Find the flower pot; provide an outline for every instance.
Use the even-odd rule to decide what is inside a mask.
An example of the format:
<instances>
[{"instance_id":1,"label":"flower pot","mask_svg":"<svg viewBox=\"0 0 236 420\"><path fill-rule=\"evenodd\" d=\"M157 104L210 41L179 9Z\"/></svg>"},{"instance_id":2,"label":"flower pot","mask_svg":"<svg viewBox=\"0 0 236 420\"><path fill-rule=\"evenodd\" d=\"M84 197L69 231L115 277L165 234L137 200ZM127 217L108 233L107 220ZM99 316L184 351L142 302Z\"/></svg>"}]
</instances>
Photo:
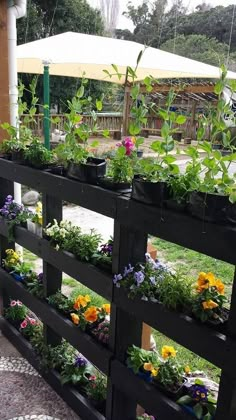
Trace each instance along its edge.
<instances>
[{"instance_id":1,"label":"flower pot","mask_svg":"<svg viewBox=\"0 0 236 420\"><path fill-rule=\"evenodd\" d=\"M113 191L127 193L131 191L131 183L119 182L115 182L110 178L105 178L105 177L99 179L98 185L106 189L113 190Z\"/></svg>"},{"instance_id":2,"label":"flower pot","mask_svg":"<svg viewBox=\"0 0 236 420\"><path fill-rule=\"evenodd\" d=\"M32 233L40 237L42 237L42 232L43 234L42 227L42 226L37 223L32 222L31 220L27 220L27 229Z\"/></svg>"},{"instance_id":3,"label":"flower pot","mask_svg":"<svg viewBox=\"0 0 236 420\"><path fill-rule=\"evenodd\" d=\"M66 171L63 165L52 165L47 169L46 170L46 171L59 176L64 176L66 175Z\"/></svg>"},{"instance_id":4,"label":"flower pot","mask_svg":"<svg viewBox=\"0 0 236 420\"><path fill-rule=\"evenodd\" d=\"M131 198L137 201L147 204L153 205L157 207L162 207L164 203L164 200L168 198L168 193L167 184L164 182L152 182L143 180L139 177L135 177L133 180Z\"/></svg>"},{"instance_id":5,"label":"flower pot","mask_svg":"<svg viewBox=\"0 0 236 420\"><path fill-rule=\"evenodd\" d=\"M221 151L222 156L230 155L232 152L231 150L223 149Z\"/></svg>"},{"instance_id":6,"label":"flower pot","mask_svg":"<svg viewBox=\"0 0 236 420\"><path fill-rule=\"evenodd\" d=\"M226 224L236 224L236 204L230 204L228 196L225 196L217 194L211 194L195 191L190 193L189 200L189 211L193 216L198 218L207 222Z\"/></svg>"},{"instance_id":7,"label":"flower pot","mask_svg":"<svg viewBox=\"0 0 236 420\"><path fill-rule=\"evenodd\" d=\"M141 150L137 150L137 156L138 158L142 158L143 156L143 151Z\"/></svg>"},{"instance_id":8,"label":"flower pot","mask_svg":"<svg viewBox=\"0 0 236 420\"><path fill-rule=\"evenodd\" d=\"M20 164L24 165L26 161L25 162L24 151L22 150L18 151L16 151L12 152L12 162L17 163L15 164Z\"/></svg>"},{"instance_id":9,"label":"flower pot","mask_svg":"<svg viewBox=\"0 0 236 420\"><path fill-rule=\"evenodd\" d=\"M184 379L183 378L183 383L176 386L176 388L172 390L170 389L165 388L163 385L158 382L158 380L154 381L153 380L153 385L173 400L175 401L178 399L183 395L185 382L188 380Z\"/></svg>"},{"instance_id":10,"label":"flower pot","mask_svg":"<svg viewBox=\"0 0 236 420\"><path fill-rule=\"evenodd\" d=\"M86 164L79 164L71 162L69 165L67 175L69 178L76 179L82 182L92 183L93 184L97 184L99 178L104 177L104 176L106 172L106 163L105 159L92 158L88 158Z\"/></svg>"},{"instance_id":11,"label":"flower pot","mask_svg":"<svg viewBox=\"0 0 236 420\"><path fill-rule=\"evenodd\" d=\"M222 149L222 145L220 144L212 144L212 149L214 150L218 150Z\"/></svg>"},{"instance_id":12,"label":"flower pot","mask_svg":"<svg viewBox=\"0 0 236 420\"><path fill-rule=\"evenodd\" d=\"M187 144L191 144L191 138L184 138L184 144L186 145Z\"/></svg>"},{"instance_id":13,"label":"flower pot","mask_svg":"<svg viewBox=\"0 0 236 420\"><path fill-rule=\"evenodd\" d=\"M25 278L26 277L19 274L13 272L12 274L11 274L14 279L19 282L23 282Z\"/></svg>"},{"instance_id":14,"label":"flower pot","mask_svg":"<svg viewBox=\"0 0 236 420\"><path fill-rule=\"evenodd\" d=\"M174 132L172 136L173 138L173 139L179 142L181 142L182 136L183 133L181 132L175 132L175 134Z\"/></svg>"}]
</instances>

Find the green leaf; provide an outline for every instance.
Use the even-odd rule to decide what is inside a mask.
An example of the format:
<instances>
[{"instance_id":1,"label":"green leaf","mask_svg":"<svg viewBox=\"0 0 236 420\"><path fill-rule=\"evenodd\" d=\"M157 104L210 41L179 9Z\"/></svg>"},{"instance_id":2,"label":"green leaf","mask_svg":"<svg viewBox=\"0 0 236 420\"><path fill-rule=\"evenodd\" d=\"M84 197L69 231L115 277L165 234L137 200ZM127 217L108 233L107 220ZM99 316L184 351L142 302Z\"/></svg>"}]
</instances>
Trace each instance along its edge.
<instances>
[{"instance_id":1,"label":"green leaf","mask_svg":"<svg viewBox=\"0 0 236 420\"><path fill-rule=\"evenodd\" d=\"M106 130L103 130L102 134L105 138L109 138L110 137L110 133L108 129L104 129Z\"/></svg>"},{"instance_id":2,"label":"green leaf","mask_svg":"<svg viewBox=\"0 0 236 420\"><path fill-rule=\"evenodd\" d=\"M84 86L83 85L81 86L80 87L77 92L76 96L78 97L76 98L82 98L84 94Z\"/></svg>"},{"instance_id":3,"label":"green leaf","mask_svg":"<svg viewBox=\"0 0 236 420\"><path fill-rule=\"evenodd\" d=\"M203 414L203 408L201 404L199 403L197 404L193 407L193 410L197 418L197 419L201 419Z\"/></svg>"},{"instance_id":4,"label":"green leaf","mask_svg":"<svg viewBox=\"0 0 236 420\"><path fill-rule=\"evenodd\" d=\"M109 70L103 69L103 72L109 76L111 78L112 78L112 74L108 71Z\"/></svg>"},{"instance_id":5,"label":"green leaf","mask_svg":"<svg viewBox=\"0 0 236 420\"><path fill-rule=\"evenodd\" d=\"M185 123L187 119L184 115L178 115L175 121L178 125L181 125Z\"/></svg>"},{"instance_id":6,"label":"green leaf","mask_svg":"<svg viewBox=\"0 0 236 420\"><path fill-rule=\"evenodd\" d=\"M141 50L138 55L137 60L137 66L138 66L142 57L144 51L142 50Z\"/></svg>"},{"instance_id":7,"label":"green leaf","mask_svg":"<svg viewBox=\"0 0 236 420\"><path fill-rule=\"evenodd\" d=\"M103 107L102 101L100 100L96 100L96 107L98 111L101 111Z\"/></svg>"},{"instance_id":8,"label":"green leaf","mask_svg":"<svg viewBox=\"0 0 236 420\"><path fill-rule=\"evenodd\" d=\"M132 99L135 99L133 100L137 99L137 98L139 94L139 87L138 85L134 85L131 90L131 95Z\"/></svg>"},{"instance_id":9,"label":"green leaf","mask_svg":"<svg viewBox=\"0 0 236 420\"><path fill-rule=\"evenodd\" d=\"M195 381L195 384L198 385L204 385L204 383L201 379L197 378Z\"/></svg>"},{"instance_id":10,"label":"green leaf","mask_svg":"<svg viewBox=\"0 0 236 420\"><path fill-rule=\"evenodd\" d=\"M99 141L96 140L94 141L90 144L90 147L95 148L99 146L100 145Z\"/></svg>"},{"instance_id":11,"label":"green leaf","mask_svg":"<svg viewBox=\"0 0 236 420\"><path fill-rule=\"evenodd\" d=\"M169 135L170 129L169 125L165 122L162 126L161 131L161 135L164 139L165 138Z\"/></svg>"},{"instance_id":12,"label":"green leaf","mask_svg":"<svg viewBox=\"0 0 236 420\"><path fill-rule=\"evenodd\" d=\"M164 120L168 120L168 112L166 110L160 109L158 113L160 117Z\"/></svg>"},{"instance_id":13,"label":"green leaf","mask_svg":"<svg viewBox=\"0 0 236 420\"><path fill-rule=\"evenodd\" d=\"M129 131L130 135L135 136L141 131L139 126L134 123L131 123L129 126Z\"/></svg>"},{"instance_id":14,"label":"green leaf","mask_svg":"<svg viewBox=\"0 0 236 420\"><path fill-rule=\"evenodd\" d=\"M192 402L192 398L190 397L191 396L185 395L177 400L177 403L182 405L183 403L183 405L187 405L191 403Z\"/></svg>"},{"instance_id":15,"label":"green leaf","mask_svg":"<svg viewBox=\"0 0 236 420\"><path fill-rule=\"evenodd\" d=\"M169 156L165 156L163 159L164 162L168 164L170 164L176 161L176 158L172 155L168 155Z\"/></svg>"}]
</instances>

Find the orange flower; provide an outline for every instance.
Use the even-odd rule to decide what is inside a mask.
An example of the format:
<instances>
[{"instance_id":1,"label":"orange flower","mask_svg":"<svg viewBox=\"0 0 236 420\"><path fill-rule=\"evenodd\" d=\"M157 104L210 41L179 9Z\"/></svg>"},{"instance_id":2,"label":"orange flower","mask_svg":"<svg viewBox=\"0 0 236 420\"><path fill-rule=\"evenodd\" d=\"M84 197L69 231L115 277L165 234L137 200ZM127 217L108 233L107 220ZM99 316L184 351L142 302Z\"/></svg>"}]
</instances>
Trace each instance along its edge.
<instances>
[{"instance_id":1,"label":"orange flower","mask_svg":"<svg viewBox=\"0 0 236 420\"><path fill-rule=\"evenodd\" d=\"M79 310L82 305L83 308L86 307L91 300L89 295L84 295L86 296L80 295L76 298L74 305L74 309Z\"/></svg>"},{"instance_id":2,"label":"orange flower","mask_svg":"<svg viewBox=\"0 0 236 420\"><path fill-rule=\"evenodd\" d=\"M209 273L201 272L200 271L199 276L197 282L197 291L200 292L205 291L203 290L207 289L212 286L215 286L216 280L214 274L210 272Z\"/></svg>"},{"instance_id":3,"label":"orange flower","mask_svg":"<svg viewBox=\"0 0 236 420\"><path fill-rule=\"evenodd\" d=\"M74 313L72 313L71 316L71 318L74 324L77 325L79 324L79 321L80 319L78 315Z\"/></svg>"},{"instance_id":4,"label":"orange flower","mask_svg":"<svg viewBox=\"0 0 236 420\"><path fill-rule=\"evenodd\" d=\"M98 313L97 308L94 306L89 307L84 313L84 316L85 320L92 323L96 321L97 321L98 315L97 317Z\"/></svg>"},{"instance_id":5,"label":"orange flower","mask_svg":"<svg viewBox=\"0 0 236 420\"><path fill-rule=\"evenodd\" d=\"M202 302L202 305L204 309L204 310L213 309L219 306L218 305L218 304L212 300L209 300Z\"/></svg>"},{"instance_id":6,"label":"orange flower","mask_svg":"<svg viewBox=\"0 0 236 420\"><path fill-rule=\"evenodd\" d=\"M220 279L216 279L215 286L217 290L219 293L219 294L224 295L224 285Z\"/></svg>"},{"instance_id":7,"label":"orange flower","mask_svg":"<svg viewBox=\"0 0 236 420\"><path fill-rule=\"evenodd\" d=\"M102 307L103 310L108 314L110 314L110 304L103 304Z\"/></svg>"}]
</instances>

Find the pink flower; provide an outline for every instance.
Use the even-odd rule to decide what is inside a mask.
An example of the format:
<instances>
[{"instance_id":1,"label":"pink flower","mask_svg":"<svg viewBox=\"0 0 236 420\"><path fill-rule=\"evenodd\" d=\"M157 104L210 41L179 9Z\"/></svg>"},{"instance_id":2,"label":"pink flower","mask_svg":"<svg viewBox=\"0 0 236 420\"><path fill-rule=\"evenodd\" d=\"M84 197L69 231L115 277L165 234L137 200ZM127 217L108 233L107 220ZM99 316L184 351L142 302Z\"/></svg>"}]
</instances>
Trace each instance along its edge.
<instances>
[{"instance_id":1,"label":"pink flower","mask_svg":"<svg viewBox=\"0 0 236 420\"><path fill-rule=\"evenodd\" d=\"M37 321L35 319L28 317L28 321L29 321L31 325L36 325Z\"/></svg>"},{"instance_id":2,"label":"pink flower","mask_svg":"<svg viewBox=\"0 0 236 420\"><path fill-rule=\"evenodd\" d=\"M10 304L11 307L13 307L17 305L17 301L13 300L12 300Z\"/></svg>"},{"instance_id":3,"label":"pink flower","mask_svg":"<svg viewBox=\"0 0 236 420\"><path fill-rule=\"evenodd\" d=\"M90 381L93 381L97 379L95 375L91 375L89 378Z\"/></svg>"},{"instance_id":4,"label":"pink flower","mask_svg":"<svg viewBox=\"0 0 236 420\"><path fill-rule=\"evenodd\" d=\"M122 144L125 146L126 150L126 155L128 155L129 156L132 152L134 148L134 143L132 141L128 136L125 140L123 140Z\"/></svg>"},{"instance_id":5,"label":"pink flower","mask_svg":"<svg viewBox=\"0 0 236 420\"><path fill-rule=\"evenodd\" d=\"M17 299L16 303L18 306L22 306L22 302L18 300Z\"/></svg>"},{"instance_id":6,"label":"pink flower","mask_svg":"<svg viewBox=\"0 0 236 420\"><path fill-rule=\"evenodd\" d=\"M26 328L28 324L26 318L20 325L20 326L22 329Z\"/></svg>"}]
</instances>

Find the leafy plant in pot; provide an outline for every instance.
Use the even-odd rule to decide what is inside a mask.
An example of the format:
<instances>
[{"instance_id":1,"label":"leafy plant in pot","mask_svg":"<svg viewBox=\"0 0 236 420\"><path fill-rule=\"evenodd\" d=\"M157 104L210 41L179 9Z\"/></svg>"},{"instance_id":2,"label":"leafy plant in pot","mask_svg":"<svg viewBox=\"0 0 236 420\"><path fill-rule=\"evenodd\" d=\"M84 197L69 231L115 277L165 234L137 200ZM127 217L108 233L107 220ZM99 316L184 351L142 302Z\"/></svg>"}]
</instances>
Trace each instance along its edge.
<instances>
[{"instance_id":1,"label":"leafy plant in pot","mask_svg":"<svg viewBox=\"0 0 236 420\"><path fill-rule=\"evenodd\" d=\"M89 145L88 142L89 137L98 130L97 123L97 115L93 108L92 97L84 98L85 85L88 83L87 79L82 79L82 83L74 98L68 102L69 113L66 114L65 132L67 133L65 143L65 150L69 148L73 152L67 157L69 158L67 175L71 178L76 179L82 182L96 183L99 178L105 175L106 169L106 160L94 157L90 149L99 145L99 142L96 141ZM102 99L96 101L96 108L98 111L102 109ZM83 116L83 113L86 113L86 120Z\"/></svg>"},{"instance_id":2,"label":"leafy plant in pot","mask_svg":"<svg viewBox=\"0 0 236 420\"><path fill-rule=\"evenodd\" d=\"M26 149L24 155L26 162L26 164L34 168L39 169L47 169L53 160L53 153L46 148L42 143L40 139L36 137L34 137L29 148Z\"/></svg>"},{"instance_id":3,"label":"leafy plant in pot","mask_svg":"<svg viewBox=\"0 0 236 420\"><path fill-rule=\"evenodd\" d=\"M154 141L150 147L156 154L156 158L142 159L141 158L135 169L136 175L133 180L132 191L132 198L139 201L159 207L163 207L165 201L168 197L167 181L170 176L175 175L179 173L179 167L175 164L176 158L169 153L174 150L175 143L173 139L173 135L177 129L172 127L175 125L182 125L186 120L184 116L175 114L177 113L170 110L175 97L174 91L170 91L167 98L166 105L166 109L156 110L156 104L151 104L152 111L158 113L160 117L164 120L161 130L161 135L164 141Z\"/></svg>"}]
</instances>

